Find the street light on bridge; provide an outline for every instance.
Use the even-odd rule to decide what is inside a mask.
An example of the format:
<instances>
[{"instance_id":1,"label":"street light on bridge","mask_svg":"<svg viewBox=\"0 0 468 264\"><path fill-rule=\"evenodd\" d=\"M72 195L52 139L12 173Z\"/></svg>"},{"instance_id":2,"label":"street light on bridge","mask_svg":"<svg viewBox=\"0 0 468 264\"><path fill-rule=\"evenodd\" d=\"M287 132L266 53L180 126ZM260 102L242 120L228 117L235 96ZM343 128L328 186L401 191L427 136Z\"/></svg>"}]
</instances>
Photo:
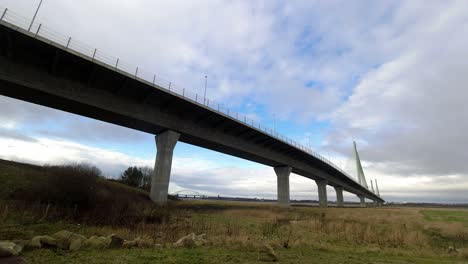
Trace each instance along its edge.
<instances>
[{"instance_id":1,"label":"street light on bridge","mask_svg":"<svg viewBox=\"0 0 468 264\"><path fill-rule=\"evenodd\" d=\"M205 75L205 82L204 97L204 104L206 104L206 98L207 84L207 75Z\"/></svg>"}]
</instances>

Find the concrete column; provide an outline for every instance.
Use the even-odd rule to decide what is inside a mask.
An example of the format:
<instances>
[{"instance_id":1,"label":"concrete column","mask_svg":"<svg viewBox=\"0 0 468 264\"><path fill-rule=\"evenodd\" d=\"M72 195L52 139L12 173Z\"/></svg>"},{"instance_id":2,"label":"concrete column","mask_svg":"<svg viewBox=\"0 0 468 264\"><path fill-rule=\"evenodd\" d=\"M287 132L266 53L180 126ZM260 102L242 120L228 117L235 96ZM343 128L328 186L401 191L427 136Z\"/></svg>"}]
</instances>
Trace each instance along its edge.
<instances>
[{"instance_id":1,"label":"concrete column","mask_svg":"<svg viewBox=\"0 0 468 264\"><path fill-rule=\"evenodd\" d=\"M174 148L181 134L170 130L168 130L157 135L155 139L156 143L157 151L154 172L152 176L151 188L150 197L152 201L159 205L164 205L167 203L168 189L169 185L172 161L173 153Z\"/></svg>"},{"instance_id":2,"label":"concrete column","mask_svg":"<svg viewBox=\"0 0 468 264\"><path fill-rule=\"evenodd\" d=\"M322 207L326 207L328 206L327 201L327 192L326 187L328 183L328 181L326 180L317 180L315 181L318 187L319 201L319 206Z\"/></svg>"},{"instance_id":3,"label":"concrete column","mask_svg":"<svg viewBox=\"0 0 468 264\"><path fill-rule=\"evenodd\" d=\"M360 207L366 207L365 198L365 196L362 196L358 195L358 196L360 199Z\"/></svg>"},{"instance_id":4,"label":"concrete column","mask_svg":"<svg viewBox=\"0 0 468 264\"><path fill-rule=\"evenodd\" d=\"M277 196L278 204L281 206L288 207L290 202L289 181L289 176L292 170L292 168L288 166L283 166L285 167L275 167L274 169L277 176Z\"/></svg>"},{"instance_id":5,"label":"concrete column","mask_svg":"<svg viewBox=\"0 0 468 264\"><path fill-rule=\"evenodd\" d=\"M336 197L337 207L344 207L343 191L343 187L337 186L339 187L334 187L334 188L336 192Z\"/></svg>"}]
</instances>

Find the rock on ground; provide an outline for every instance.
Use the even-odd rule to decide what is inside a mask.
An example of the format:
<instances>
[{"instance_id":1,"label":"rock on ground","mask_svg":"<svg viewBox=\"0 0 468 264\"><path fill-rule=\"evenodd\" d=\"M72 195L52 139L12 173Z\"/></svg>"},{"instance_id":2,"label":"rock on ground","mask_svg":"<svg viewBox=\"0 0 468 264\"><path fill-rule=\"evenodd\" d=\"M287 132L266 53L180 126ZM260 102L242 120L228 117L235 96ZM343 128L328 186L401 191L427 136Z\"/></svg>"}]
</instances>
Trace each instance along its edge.
<instances>
[{"instance_id":1,"label":"rock on ground","mask_svg":"<svg viewBox=\"0 0 468 264\"><path fill-rule=\"evenodd\" d=\"M56 243L58 248L71 250L74 251L79 250L82 246L86 240L86 237L66 230L62 230L52 235L53 238L56 239Z\"/></svg>"},{"instance_id":2,"label":"rock on ground","mask_svg":"<svg viewBox=\"0 0 468 264\"><path fill-rule=\"evenodd\" d=\"M113 234L109 236L108 236L111 240L110 246L108 247L113 248L121 248L123 246L124 240L124 239L114 234Z\"/></svg>"},{"instance_id":3,"label":"rock on ground","mask_svg":"<svg viewBox=\"0 0 468 264\"><path fill-rule=\"evenodd\" d=\"M22 246L18 245L11 241L0 241L0 258L15 256L19 255L21 252L23 248Z\"/></svg>"},{"instance_id":4,"label":"rock on ground","mask_svg":"<svg viewBox=\"0 0 468 264\"><path fill-rule=\"evenodd\" d=\"M195 237L194 241L196 246L202 246L206 244L207 244L208 241L205 239L206 235L207 234L200 234L202 235L195 236Z\"/></svg>"},{"instance_id":5,"label":"rock on ground","mask_svg":"<svg viewBox=\"0 0 468 264\"><path fill-rule=\"evenodd\" d=\"M125 248L129 248L136 247L137 245L137 244L134 240L126 241L128 240L124 241L122 247Z\"/></svg>"},{"instance_id":6,"label":"rock on ground","mask_svg":"<svg viewBox=\"0 0 468 264\"><path fill-rule=\"evenodd\" d=\"M138 237L134 240L136 242L136 246L140 248L147 248L154 247L154 243L155 244L153 239L150 239Z\"/></svg>"},{"instance_id":7,"label":"rock on ground","mask_svg":"<svg viewBox=\"0 0 468 264\"><path fill-rule=\"evenodd\" d=\"M176 242L174 244L175 247L194 247L195 245L195 241L196 237L195 233L191 233L191 234L185 236L181 238Z\"/></svg>"},{"instance_id":8,"label":"rock on ground","mask_svg":"<svg viewBox=\"0 0 468 264\"><path fill-rule=\"evenodd\" d=\"M262 261L270 261L274 262L278 261L278 256L274 250L269 244L265 243L264 243L259 251L259 260Z\"/></svg>"},{"instance_id":9,"label":"rock on ground","mask_svg":"<svg viewBox=\"0 0 468 264\"><path fill-rule=\"evenodd\" d=\"M84 242L84 247L92 249L105 249L110 247L112 240L112 238L110 237L104 237L92 236Z\"/></svg>"},{"instance_id":10,"label":"rock on ground","mask_svg":"<svg viewBox=\"0 0 468 264\"><path fill-rule=\"evenodd\" d=\"M35 249L37 249L49 247L56 247L57 245L57 241L55 238L48 236L36 236L32 238L26 246Z\"/></svg>"},{"instance_id":11,"label":"rock on ground","mask_svg":"<svg viewBox=\"0 0 468 264\"><path fill-rule=\"evenodd\" d=\"M198 235L198 236L194 233L192 233L188 235L181 238L176 242L174 244L175 247L188 247L201 246L206 244L207 242L207 240L205 238L206 235L204 234Z\"/></svg>"},{"instance_id":12,"label":"rock on ground","mask_svg":"<svg viewBox=\"0 0 468 264\"><path fill-rule=\"evenodd\" d=\"M447 253L451 254L449 253L458 253L459 251L459 250L452 246L450 246L449 248L448 246Z\"/></svg>"},{"instance_id":13,"label":"rock on ground","mask_svg":"<svg viewBox=\"0 0 468 264\"><path fill-rule=\"evenodd\" d=\"M62 230L52 235L53 238L56 239L56 243L58 248L64 249L68 249L70 244L69 238L75 233L65 230Z\"/></svg>"}]
</instances>

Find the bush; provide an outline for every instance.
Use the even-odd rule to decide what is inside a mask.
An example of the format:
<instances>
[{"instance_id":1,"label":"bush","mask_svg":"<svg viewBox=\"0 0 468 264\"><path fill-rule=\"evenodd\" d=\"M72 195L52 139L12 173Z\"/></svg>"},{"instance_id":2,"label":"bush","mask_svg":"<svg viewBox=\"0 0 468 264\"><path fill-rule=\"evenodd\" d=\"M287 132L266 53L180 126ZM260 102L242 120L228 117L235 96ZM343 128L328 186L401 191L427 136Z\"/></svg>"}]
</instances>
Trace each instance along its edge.
<instances>
[{"instance_id":1,"label":"bush","mask_svg":"<svg viewBox=\"0 0 468 264\"><path fill-rule=\"evenodd\" d=\"M139 187L148 192L151 190L151 184L152 176L154 172L152 168L148 167L141 167L140 170L142 171L143 175L142 180L140 185L141 186Z\"/></svg>"},{"instance_id":2,"label":"bush","mask_svg":"<svg viewBox=\"0 0 468 264\"><path fill-rule=\"evenodd\" d=\"M153 173L153 169L149 167L129 167L123 172L119 178L119 181L129 186L139 188L149 192L151 188L151 180Z\"/></svg>"},{"instance_id":3,"label":"bush","mask_svg":"<svg viewBox=\"0 0 468 264\"><path fill-rule=\"evenodd\" d=\"M46 171L49 175L46 189L48 192L41 197L48 202L66 207L77 206L81 208L90 208L96 201L96 192L98 177L101 176L101 171L96 167L85 164L71 164L73 165L55 166L46 166Z\"/></svg>"},{"instance_id":4,"label":"bush","mask_svg":"<svg viewBox=\"0 0 468 264\"><path fill-rule=\"evenodd\" d=\"M143 173L140 168L134 167L129 167L124 171L120 177L121 182L127 185L134 187L140 187L143 179Z\"/></svg>"}]
</instances>

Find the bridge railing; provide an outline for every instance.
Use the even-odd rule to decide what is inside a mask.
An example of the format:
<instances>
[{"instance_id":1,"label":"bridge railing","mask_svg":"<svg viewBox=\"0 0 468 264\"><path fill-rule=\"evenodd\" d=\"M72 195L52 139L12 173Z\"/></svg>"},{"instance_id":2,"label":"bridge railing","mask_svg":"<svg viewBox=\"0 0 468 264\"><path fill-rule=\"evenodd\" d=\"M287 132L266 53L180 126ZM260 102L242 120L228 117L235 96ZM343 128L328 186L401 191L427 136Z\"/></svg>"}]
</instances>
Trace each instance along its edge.
<instances>
[{"instance_id":1,"label":"bridge railing","mask_svg":"<svg viewBox=\"0 0 468 264\"><path fill-rule=\"evenodd\" d=\"M244 114L234 111L220 103L213 101L176 84L163 78L160 75L149 72L133 64L125 62L119 58L92 47L73 38L57 32L38 22L31 23L31 20L14 12L7 8L0 7L0 22L9 24L15 27L15 29L53 45L78 55L84 58L126 75L137 80L152 86L157 89L162 89L179 96L184 99L205 107L213 111L228 117L292 146L317 158L339 171L358 184L359 184L355 179L342 169L320 154L292 139L279 133L273 129L263 125Z\"/></svg>"}]
</instances>

